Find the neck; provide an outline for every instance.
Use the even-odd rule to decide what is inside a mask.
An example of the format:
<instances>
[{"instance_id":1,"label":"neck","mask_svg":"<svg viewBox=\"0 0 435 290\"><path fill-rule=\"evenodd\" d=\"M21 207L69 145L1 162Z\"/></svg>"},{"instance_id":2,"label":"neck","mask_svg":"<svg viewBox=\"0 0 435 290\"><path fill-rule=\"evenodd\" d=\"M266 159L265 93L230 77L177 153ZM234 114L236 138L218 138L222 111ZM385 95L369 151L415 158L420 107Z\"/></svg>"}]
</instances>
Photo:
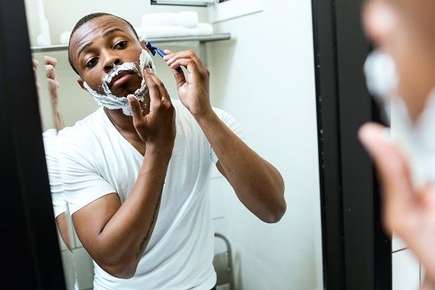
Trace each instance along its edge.
<instances>
[{"instance_id":1,"label":"neck","mask_svg":"<svg viewBox=\"0 0 435 290\"><path fill-rule=\"evenodd\" d=\"M128 116L127 116L123 113L121 109L117 110L110 110L106 108L104 108L105 113L116 128L118 130L125 133L136 133L136 131L133 124L132 117Z\"/></svg>"}]
</instances>

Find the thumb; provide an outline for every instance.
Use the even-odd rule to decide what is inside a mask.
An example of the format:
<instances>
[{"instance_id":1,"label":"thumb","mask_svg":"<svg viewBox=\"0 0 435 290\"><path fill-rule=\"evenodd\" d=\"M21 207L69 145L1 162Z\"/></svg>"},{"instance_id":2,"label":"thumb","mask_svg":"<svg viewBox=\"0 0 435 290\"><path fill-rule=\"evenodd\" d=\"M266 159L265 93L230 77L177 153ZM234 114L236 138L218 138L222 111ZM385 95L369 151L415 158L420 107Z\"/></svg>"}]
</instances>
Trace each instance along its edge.
<instances>
[{"instance_id":1,"label":"thumb","mask_svg":"<svg viewBox=\"0 0 435 290\"><path fill-rule=\"evenodd\" d=\"M387 207L388 206L396 205L402 208L408 204L413 194L413 189L410 170L408 160L400 149L389 138L386 134L385 128L381 126L373 124L366 124L360 129L359 138L373 159L378 170L384 192L384 196Z\"/></svg>"}]
</instances>

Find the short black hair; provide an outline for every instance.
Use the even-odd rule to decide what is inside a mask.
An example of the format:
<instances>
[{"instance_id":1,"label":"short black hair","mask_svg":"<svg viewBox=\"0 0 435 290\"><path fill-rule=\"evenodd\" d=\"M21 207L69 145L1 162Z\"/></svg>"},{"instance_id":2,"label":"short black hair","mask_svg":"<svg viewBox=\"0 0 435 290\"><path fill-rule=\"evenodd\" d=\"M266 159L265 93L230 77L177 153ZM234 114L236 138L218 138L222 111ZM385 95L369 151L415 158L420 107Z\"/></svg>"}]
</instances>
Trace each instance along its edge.
<instances>
[{"instance_id":1,"label":"short black hair","mask_svg":"<svg viewBox=\"0 0 435 290\"><path fill-rule=\"evenodd\" d=\"M68 50L68 56L69 62L73 70L78 74L79 74L72 62L72 61L69 48L73 34L83 25L88 22L96 18L98 18L104 16L109 16L114 17L120 19L126 23L128 24L128 25L134 33L138 40L139 40L139 36L138 36L137 32L131 23L123 18L109 13L99 12L95 13L92 13L85 16L80 19L75 25L72 30L69 41Z\"/></svg>"}]
</instances>

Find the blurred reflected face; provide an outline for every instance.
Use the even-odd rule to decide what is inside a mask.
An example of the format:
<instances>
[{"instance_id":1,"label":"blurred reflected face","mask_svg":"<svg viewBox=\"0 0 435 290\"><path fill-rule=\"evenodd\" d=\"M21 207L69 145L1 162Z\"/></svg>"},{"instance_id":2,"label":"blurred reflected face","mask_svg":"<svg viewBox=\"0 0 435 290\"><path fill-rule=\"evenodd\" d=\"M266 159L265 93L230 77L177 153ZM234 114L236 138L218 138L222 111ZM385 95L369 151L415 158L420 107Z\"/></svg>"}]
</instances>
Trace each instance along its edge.
<instances>
[{"instance_id":1,"label":"blurred reflected face","mask_svg":"<svg viewBox=\"0 0 435 290\"><path fill-rule=\"evenodd\" d=\"M435 0L368 0L365 8L363 18L365 29L368 36L379 49L390 55L393 59L398 70L399 80L398 94L403 98L412 119L416 120L423 111L427 100L435 86L435 33Z\"/></svg>"}]
</instances>

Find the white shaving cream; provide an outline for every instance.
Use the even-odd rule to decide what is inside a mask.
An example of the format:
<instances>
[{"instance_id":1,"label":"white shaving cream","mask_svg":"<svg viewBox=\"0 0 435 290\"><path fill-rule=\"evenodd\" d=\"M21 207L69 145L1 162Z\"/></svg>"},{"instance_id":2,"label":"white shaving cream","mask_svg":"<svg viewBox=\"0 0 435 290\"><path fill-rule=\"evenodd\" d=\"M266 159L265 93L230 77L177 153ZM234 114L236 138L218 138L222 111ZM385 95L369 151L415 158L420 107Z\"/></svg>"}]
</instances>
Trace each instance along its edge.
<instances>
[{"instance_id":1,"label":"white shaving cream","mask_svg":"<svg viewBox=\"0 0 435 290\"><path fill-rule=\"evenodd\" d=\"M130 62L117 66L110 72L106 75L102 81L102 88L105 94L102 94L94 90L84 81L84 86L89 93L93 96L98 105L106 108L112 110L122 109L123 113L128 116L132 115L131 109L128 103L127 97L117 96L112 93L109 87L111 81L122 72L126 71L135 73L143 78L143 70L147 67L151 67L154 72L156 71L154 63L150 54L146 50L142 50L139 60L139 64ZM149 96L145 80L143 79L140 88L135 91L134 95L139 101L147 103Z\"/></svg>"},{"instance_id":2,"label":"white shaving cream","mask_svg":"<svg viewBox=\"0 0 435 290\"><path fill-rule=\"evenodd\" d=\"M403 150L410 162L411 172L413 181L416 186L424 186L427 182L435 184L435 151L435 137L433 133L433 127L435 123L435 87L428 98L423 112L416 121L412 120L403 99L397 96L398 88L400 80L396 65L391 56L380 51L375 51L369 56L365 65L365 70L368 86L373 95L378 97L391 120L391 136L393 141Z\"/></svg>"}]
</instances>

